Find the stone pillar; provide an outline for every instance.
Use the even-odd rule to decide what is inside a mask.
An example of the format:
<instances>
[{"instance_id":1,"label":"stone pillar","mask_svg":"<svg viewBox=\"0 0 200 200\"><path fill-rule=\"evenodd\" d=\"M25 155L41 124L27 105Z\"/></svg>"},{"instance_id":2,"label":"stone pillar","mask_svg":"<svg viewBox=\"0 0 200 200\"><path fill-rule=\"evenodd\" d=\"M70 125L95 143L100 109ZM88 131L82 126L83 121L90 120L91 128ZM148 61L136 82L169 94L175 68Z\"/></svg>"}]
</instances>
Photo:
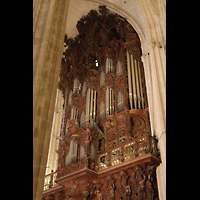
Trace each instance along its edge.
<instances>
[{"instance_id":1,"label":"stone pillar","mask_svg":"<svg viewBox=\"0 0 200 200\"><path fill-rule=\"evenodd\" d=\"M153 121L153 132L156 137L158 140L158 147L160 151L161 157L161 162L162 162L158 168L157 169L157 174L159 193L160 199L163 200L166 198L166 69L165 60L166 60L164 51L163 50L164 46L161 45L160 42L152 42L150 43L149 44L150 54L149 58L150 60L150 64L152 80L152 98L153 96L152 103L151 114Z\"/></svg>"},{"instance_id":2,"label":"stone pillar","mask_svg":"<svg viewBox=\"0 0 200 200\"><path fill-rule=\"evenodd\" d=\"M159 199L164 200L166 199L166 50L166 28L165 30L166 22L166 17L165 19L166 11L166 0L159 0L155 1L151 0L139 0L142 9L147 22L149 38L146 40L144 45L146 46L145 51L143 51L143 55L142 59L144 64L145 71L145 75L147 86L147 93L149 106L149 110L151 125L151 130L158 140L158 148L160 149L161 159L162 163L158 166L157 171L157 179L158 183Z\"/></svg>"},{"instance_id":3,"label":"stone pillar","mask_svg":"<svg viewBox=\"0 0 200 200\"><path fill-rule=\"evenodd\" d=\"M53 117L56 95L57 86L62 55L68 8L69 0L34 0L33 3L33 200L41 200L42 196L45 172L49 146Z\"/></svg>"}]
</instances>

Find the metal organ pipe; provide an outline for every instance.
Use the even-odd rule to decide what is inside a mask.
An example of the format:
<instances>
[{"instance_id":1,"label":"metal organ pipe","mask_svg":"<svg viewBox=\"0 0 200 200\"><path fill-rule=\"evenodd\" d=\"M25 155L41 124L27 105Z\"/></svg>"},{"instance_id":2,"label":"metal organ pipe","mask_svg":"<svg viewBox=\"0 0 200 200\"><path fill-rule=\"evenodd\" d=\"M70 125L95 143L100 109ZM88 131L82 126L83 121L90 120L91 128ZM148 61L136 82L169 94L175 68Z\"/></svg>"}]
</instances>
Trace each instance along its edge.
<instances>
[{"instance_id":1,"label":"metal organ pipe","mask_svg":"<svg viewBox=\"0 0 200 200\"><path fill-rule=\"evenodd\" d=\"M111 97L112 93L111 95L112 92L110 87L109 90L109 104L110 102L109 109L109 114L111 114L112 110L112 95Z\"/></svg>"},{"instance_id":2,"label":"metal organ pipe","mask_svg":"<svg viewBox=\"0 0 200 200\"><path fill-rule=\"evenodd\" d=\"M93 89L91 89L90 103L90 117L94 117L92 116L93 114Z\"/></svg>"},{"instance_id":3,"label":"metal organ pipe","mask_svg":"<svg viewBox=\"0 0 200 200\"><path fill-rule=\"evenodd\" d=\"M107 86L106 93L106 115L109 115L109 88Z\"/></svg>"},{"instance_id":4,"label":"metal organ pipe","mask_svg":"<svg viewBox=\"0 0 200 200\"><path fill-rule=\"evenodd\" d=\"M107 87L106 92L106 115L114 115L114 92L111 88Z\"/></svg>"},{"instance_id":5,"label":"metal organ pipe","mask_svg":"<svg viewBox=\"0 0 200 200\"><path fill-rule=\"evenodd\" d=\"M128 78L129 92L129 98L131 109L133 109L132 100L132 86L131 81L132 83L131 78L131 73L130 62L129 53L126 49L127 58L127 62L128 72Z\"/></svg>"},{"instance_id":6,"label":"metal organ pipe","mask_svg":"<svg viewBox=\"0 0 200 200\"><path fill-rule=\"evenodd\" d=\"M94 90L94 107L93 118L95 122L96 120L96 90Z\"/></svg>"},{"instance_id":7,"label":"metal organ pipe","mask_svg":"<svg viewBox=\"0 0 200 200\"><path fill-rule=\"evenodd\" d=\"M88 88L86 102L86 120L89 120L89 116L91 118L93 118L93 120L96 120L96 90L94 90L90 88Z\"/></svg>"},{"instance_id":8,"label":"metal organ pipe","mask_svg":"<svg viewBox=\"0 0 200 200\"><path fill-rule=\"evenodd\" d=\"M142 86L141 73L140 66L140 62L138 62L138 71L139 75L138 73L139 77L139 83L140 87L141 99L142 105L142 109L144 109L144 99Z\"/></svg>"},{"instance_id":9,"label":"metal organ pipe","mask_svg":"<svg viewBox=\"0 0 200 200\"><path fill-rule=\"evenodd\" d=\"M136 79L137 93L138 105L139 109L141 109L140 98L139 84L138 76L137 63L137 62L134 58L135 66Z\"/></svg>"},{"instance_id":10,"label":"metal organ pipe","mask_svg":"<svg viewBox=\"0 0 200 200\"><path fill-rule=\"evenodd\" d=\"M135 108L136 109L144 109L144 99L142 85L141 73L140 66L140 62L134 59L131 53L130 55L129 53L126 49L127 59L127 63L128 79L129 93L129 97L131 109Z\"/></svg>"},{"instance_id":11,"label":"metal organ pipe","mask_svg":"<svg viewBox=\"0 0 200 200\"><path fill-rule=\"evenodd\" d=\"M86 102L86 120L89 120L89 108L90 94L90 88L88 88Z\"/></svg>"},{"instance_id":12,"label":"metal organ pipe","mask_svg":"<svg viewBox=\"0 0 200 200\"><path fill-rule=\"evenodd\" d=\"M134 62L132 54L131 55L131 64L132 74L132 78L133 92L134 106L136 110L137 107L137 101L136 86L135 73L134 66Z\"/></svg>"},{"instance_id":13,"label":"metal organ pipe","mask_svg":"<svg viewBox=\"0 0 200 200\"><path fill-rule=\"evenodd\" d=\"M112 97L111 101L112 105L112 110L111 114L114 115L114 92L111 88Z\"/></svg>"}]
</instances>

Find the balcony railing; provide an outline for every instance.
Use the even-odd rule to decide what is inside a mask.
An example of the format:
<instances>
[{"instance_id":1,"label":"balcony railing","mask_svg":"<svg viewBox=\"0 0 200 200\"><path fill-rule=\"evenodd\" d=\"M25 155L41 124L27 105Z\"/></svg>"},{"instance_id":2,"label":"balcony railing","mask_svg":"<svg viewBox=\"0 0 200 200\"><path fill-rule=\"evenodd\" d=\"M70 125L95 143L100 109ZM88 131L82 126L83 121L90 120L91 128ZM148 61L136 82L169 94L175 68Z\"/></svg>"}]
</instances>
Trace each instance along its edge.
<instances>
[{"instance_id":1,"label":"balcony railing","mask_svg":"<svg viewBox=\"0 0 200 200\"><path fill-rule=\"evenodd\" d=\"M80 161L76 163L71 163L64 169L59 172L57 177L57 171L51 173L45 176L44 187L44 191L54 187L59 184L55 183L55 179L79 170L86 168L93 170L101 170L107 168L111 166L117 165L123 162L142 156L142 155L150 153L156 157L159 157L159 152L157 148L157 139L156 139L150 135L145 135L145 136L135 139L130 142L124 144L119 147L97 154L98 166L95 167L95 163L88 158L86 158L82 161Z\"/></svg>"},{"instance_id":2,"label":"balcony railing","mask_svg":"<svg viewBox=\"0 0 200 200\"><path fill-rule=\"evenodd\" d=\"M99 154L98 158L99 162L99 170L101 170L110 166L116 165L120 163L143 155L149 153L157 157L159 157L159 153L157 147L157 139L156 139L150 135L145 135L145 136L135 139L130 142L123 145L115 149L112 149L108 151L105 153ZM108 161L110 160L111 162Z\"/></svg>"},{"instance_id":3,"label":"balcony railing","mask_svg":"<svg viewBox=\"0 0 200 200\"><path fill-rule=\"evenodd\" d=\"M46 190L54 187L57 185L58 185L55 181L55 180L57 176L57 172L53 172L53 171L52 169L52 173L49 174L45 176L44 185L44 189L42 190Z\"/></svg>"}]
</instances>

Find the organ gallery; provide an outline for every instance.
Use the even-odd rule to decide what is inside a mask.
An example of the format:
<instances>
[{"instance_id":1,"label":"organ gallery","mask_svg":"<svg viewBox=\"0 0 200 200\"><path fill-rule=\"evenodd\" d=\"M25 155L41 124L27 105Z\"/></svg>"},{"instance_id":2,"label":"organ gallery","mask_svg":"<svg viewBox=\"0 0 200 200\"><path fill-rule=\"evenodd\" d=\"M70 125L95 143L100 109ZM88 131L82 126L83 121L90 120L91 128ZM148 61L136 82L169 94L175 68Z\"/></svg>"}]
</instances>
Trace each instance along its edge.
<instances>
[{"instance_id":1,"label":"organ gallery","mask_svg":"<svg viewBox=\"0 0 200 200\"><path fill-rule=\"evenodd\" d=\"M81 199L96 200L131 200L158 199L158 193L156 173L156 169L160 162L159 150L157 148L157 139L152 134L150 124L148 98L146 88L144 68L141 59L141 44L138 35L132 26L128 23L126 19L117 14L111 12L104 6L99 6L99 11L92 10L78 21L76 27L79 34L74 38L68 38L66 34L64 41L64 48L60 72L60 77L58 85L58 89L62 91L63 97L63 107L64 111L60 126L61 126L58 149L56 151L58 155L57 166L57 170L46 176L45 181L43 195L43 200L51 199L54 200L77 200Z\"/></svg>"}]
</instances>

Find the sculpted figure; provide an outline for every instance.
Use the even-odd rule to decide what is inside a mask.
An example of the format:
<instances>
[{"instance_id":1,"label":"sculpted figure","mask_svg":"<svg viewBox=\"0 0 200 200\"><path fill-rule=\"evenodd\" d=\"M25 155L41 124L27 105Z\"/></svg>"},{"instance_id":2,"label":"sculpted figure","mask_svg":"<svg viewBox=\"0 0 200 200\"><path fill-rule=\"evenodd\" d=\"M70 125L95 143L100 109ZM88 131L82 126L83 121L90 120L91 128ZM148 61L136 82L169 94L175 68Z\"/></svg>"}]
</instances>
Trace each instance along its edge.
<instances>
[{"instance_id":1,"label":"sculpted figure","mask_svg":"<svg viewBox=\"0 0 200 200\"><path fill-rule=\"evenodd\" d=\"M109 173L106 177L106 179L103 184L102 189L102 191L106 191L103 193L103 199L108 200L114 200L115 198L115 190L114 192L115 188L115 183L114 183L115 181L111 175Z\"/></svg>"},{"instance_id":2,"label":"sculpted figure","mask_svg":"<svg viewBox=\"0 0 200 200\"><path fill-rule=\"evenodd\" d=\"M116 189L115 193L116 199L120 199L119 200L121 199L128 200L130 199L130 195L131 191L130 190L130 186L128 184L128 177L127 173L123 170L122 169L117 177L116 184Z\"/></svg>"},{"instance_id":3,"label":"sculpted figure","mask_svg":"<svg viewBox=\"0 0 200 200\"><path fill-rule=\"evenodd\" d=\"M138 192L138 198L141 200L145 200L146 193L145 192L145 181L146 177L143 173L142 175L139 175L138 180L138 189L137 194Z\"/></svg>"},{"instance_id":4,"label":"sculpted figure","mask_svg":"<svg viewBox=\"0 0 200 200\"><path fill-rule=\"evenodd\" d=\"M130 173L130 177L128 181L129 181L129 184L131 188L131 199L137 199L137 183L136 176L136 172L134 170Z\"/></svg>"},{"instance_id":5,"label":"sculpted figure","mask_svg":"<svg viewBox=\"0 0 200 200\"><path fill-rule=\"evenodd\" d=\"M146 191L147 195L146 199L149 200L153 200L154 195L154 191L152 185L151 181L152 183L152 179L150 175L148 175L148 180L146 182Z\"/></svg>"}]
</instances>

